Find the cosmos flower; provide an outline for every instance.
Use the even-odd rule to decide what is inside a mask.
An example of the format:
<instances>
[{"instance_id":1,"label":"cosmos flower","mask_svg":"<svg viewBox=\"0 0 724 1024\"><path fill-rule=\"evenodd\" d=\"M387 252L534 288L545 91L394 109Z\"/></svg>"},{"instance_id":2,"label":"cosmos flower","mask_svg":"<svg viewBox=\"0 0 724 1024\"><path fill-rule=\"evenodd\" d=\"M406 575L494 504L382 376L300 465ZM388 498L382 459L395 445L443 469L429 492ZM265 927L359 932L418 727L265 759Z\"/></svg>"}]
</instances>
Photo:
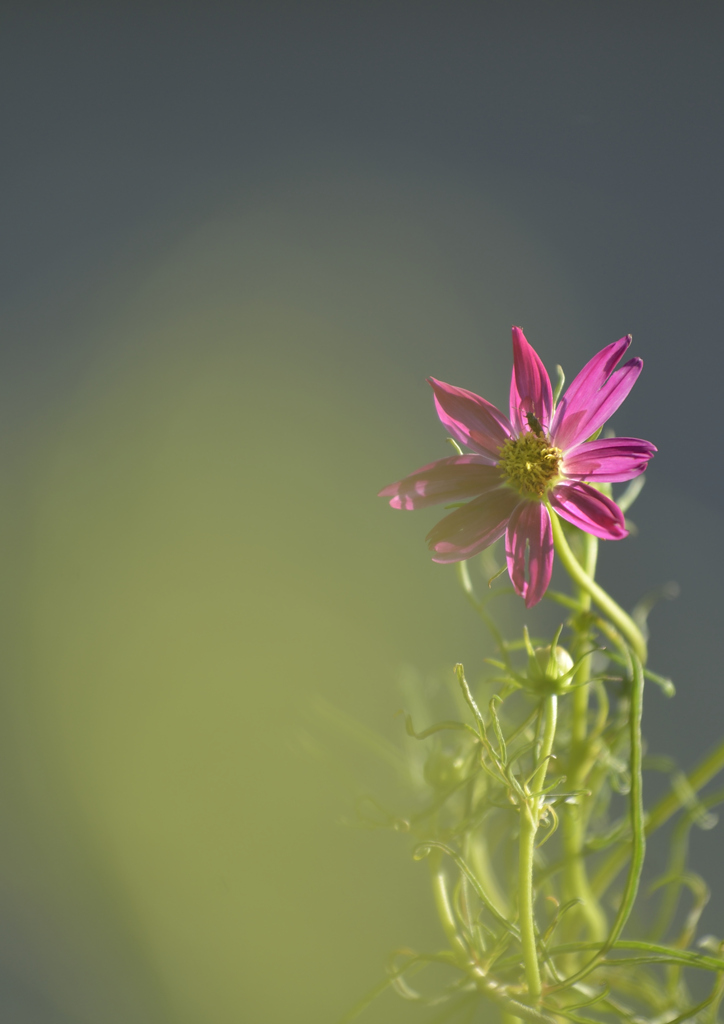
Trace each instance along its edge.
<instances>
[{"instance_id":1,"label":"cosmos flower","mask_svg":"<svg viewBox=\"0 0 724 1024\"><path fill-rule=\"evenodd\" d=\"M630 335L606 346L585 365L554 408L550 379L541 361L519 327L512 328L514 360L510 396L510 419L477 394L430 378L438 416L453 439L472 452L437 460L379 492L395 508L411 510L438 503L463 503L434 526L426 538L435 562L448 563L469 559L505 534L506 563L513 586L529 608L542 598L550 582L553 559L553 540L549 509L582 530L603 539L618 540L627 536L623 515L616 503L591 484L631 480L643 472L656 448L647 441L630 438L595 439L604 423L619 408L642 370L642 359L634 358L615 369L631 341Z\"/></svg>"}]
</instances>

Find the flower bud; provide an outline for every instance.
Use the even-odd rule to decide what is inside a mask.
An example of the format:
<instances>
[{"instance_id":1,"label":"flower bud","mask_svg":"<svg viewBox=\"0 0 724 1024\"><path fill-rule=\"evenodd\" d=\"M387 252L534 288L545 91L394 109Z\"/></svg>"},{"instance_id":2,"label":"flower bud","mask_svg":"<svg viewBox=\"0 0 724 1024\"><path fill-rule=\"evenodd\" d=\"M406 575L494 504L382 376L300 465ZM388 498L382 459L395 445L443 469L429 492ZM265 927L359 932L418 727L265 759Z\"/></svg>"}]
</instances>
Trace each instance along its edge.
<instances>
[{"instance_id":1,"label":"flower bud","mask_svg":"<svg viewBox=\"0 0 724 1024\"><path fill-rule=\"evenodd\" d=\"M445 750L440 747L435 747L429 754L425 762L423 769L424 778L429 785L435 788L447 788L462 780L464 769L464 758L458 753Z\"/></svg>"},{"instance_id":2,"label":"flower bud","mask_svg":"<svg viewBox=\"0 0 724 1024\"><path fill-rule=\"evenodd\" d=\"M538 647L529 655L527 677L532 688L540 692L560 694L564 692L570 683L573 672L574 664L569 652L561 646L549 645L545 647Z\"/></svg>"}]
</instances>

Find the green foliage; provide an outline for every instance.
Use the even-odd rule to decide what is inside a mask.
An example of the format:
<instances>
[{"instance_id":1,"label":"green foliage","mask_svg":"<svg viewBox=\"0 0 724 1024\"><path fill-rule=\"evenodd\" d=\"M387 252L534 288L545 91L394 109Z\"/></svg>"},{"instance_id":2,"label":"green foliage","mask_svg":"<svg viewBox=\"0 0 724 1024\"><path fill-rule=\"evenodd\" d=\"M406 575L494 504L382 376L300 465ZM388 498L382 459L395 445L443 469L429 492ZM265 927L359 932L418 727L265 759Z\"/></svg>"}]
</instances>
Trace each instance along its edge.
<instances>
[{"instance_id":1,"label":"green foliage","mask_svg":"<svg viewBox=\"0 0 724 1024\"><path fill-rule=\"evenodd\" d=\"M485 673L469 682L462 664L456 666L449 683L447 713L430 724L434 708L420 706L405 718L407 734L418 748L411 752L409 776L415 810L390 817L391 828L403 821L414 840L413 857L429 864L434 903L448 947L430 952L399 950L390 958L386 979L343 1019L352 1022L387 986L431 1009L428 1021L516 1021L652 1024L678 1024L685 1021L716 1022L724 993L724 943L710 936L697 940L697 926L710 892L702 879L686 867L690 828L713 826L712 806L724 801L724 790L700 798L698 792L724 765L724 742L687 777L668 758L644 758L640 733L644 682L648 678L672 696L672 682L646 668L645 618L654 601L648 595L631 618L594 581L597 547L595 538L557 526L556 549L575 586L571 595L549 591L548 598L566 612L554 637L505 641L490 609L502 589L480 599L464 562L458 568L463 591L490 631L497 649ZM647 840L675 815L666 872L645 890L640 887ZM643 800L643 770L668 772L671 791L647 812ZM706 992L692 976L712 975Z\"/></svg>"}]
</instances>

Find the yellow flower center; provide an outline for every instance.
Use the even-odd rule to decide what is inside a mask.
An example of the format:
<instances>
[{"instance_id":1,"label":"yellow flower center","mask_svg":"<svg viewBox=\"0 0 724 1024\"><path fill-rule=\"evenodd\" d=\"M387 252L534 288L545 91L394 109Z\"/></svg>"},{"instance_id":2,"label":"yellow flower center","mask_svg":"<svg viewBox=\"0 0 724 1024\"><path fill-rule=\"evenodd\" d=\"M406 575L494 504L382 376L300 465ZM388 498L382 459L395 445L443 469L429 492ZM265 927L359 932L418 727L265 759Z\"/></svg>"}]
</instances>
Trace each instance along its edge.
<instances>
[{"instance_id":1,"label":"yellow flower center","mask_svg":"<svg viewBox=\"0 0 724 1024\"><path fill-rule=\"evenodd\" d=\"M558 476L562 453L561 449L551 445L537 420L532 414L528 414L528 422L532 429L517 437L508 439L500 449L499 467L507 481L526 497L533 498L543 498L548 489Z\"/></svg>"}]
</instances>

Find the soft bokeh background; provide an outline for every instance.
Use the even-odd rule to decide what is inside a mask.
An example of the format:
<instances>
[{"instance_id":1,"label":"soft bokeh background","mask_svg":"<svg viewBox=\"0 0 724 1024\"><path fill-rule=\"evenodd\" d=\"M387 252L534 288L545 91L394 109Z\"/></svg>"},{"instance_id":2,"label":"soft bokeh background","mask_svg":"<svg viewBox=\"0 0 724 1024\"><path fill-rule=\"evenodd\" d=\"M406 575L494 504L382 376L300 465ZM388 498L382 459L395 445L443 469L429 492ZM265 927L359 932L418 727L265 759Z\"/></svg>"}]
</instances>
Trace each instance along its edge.
<instances>
[{"instance_id":1,"label":"soft bokeh background","mask_svg":"<svg viewBox=\"0 0 724 1024\"><path fill-rule=\"evenodd\" d=\"M334 1021L379 976L390 948L440 942L427 897L425 865L412 863L406 837L344 827L360 779L377 777L353 745L332 765L319 700L392 739L400 734L400 674L441 675L458 659L478 667L488 648L448 569L430 564L422 538L436 516L394 514L374 495L381 486L447 451L423 378L430 373L506 404L511 323L522 325L550 368L560 361L570 377L596 349L630 331L646 371L614 425L661 448L634 515L641 535L603 549L602 576L624 603L673 578L683 594L652 615L652 665L677 680L675 703L651 691L645 717L650 748L691 764L722 732L720 627L724 490L721 477L722 127L721 6L715 3L452 2L36 4L0 6L1 257L2 665L0 723L0 1020L21 1024L206 1024ZM721 857L721 834L697 834L694 864L715 882ZM387 996L370 1013L380 1023L421 1019L403 1002ZM707 929L723 934L721 892L707 911Z\"/></svg>"}]
</instances>

